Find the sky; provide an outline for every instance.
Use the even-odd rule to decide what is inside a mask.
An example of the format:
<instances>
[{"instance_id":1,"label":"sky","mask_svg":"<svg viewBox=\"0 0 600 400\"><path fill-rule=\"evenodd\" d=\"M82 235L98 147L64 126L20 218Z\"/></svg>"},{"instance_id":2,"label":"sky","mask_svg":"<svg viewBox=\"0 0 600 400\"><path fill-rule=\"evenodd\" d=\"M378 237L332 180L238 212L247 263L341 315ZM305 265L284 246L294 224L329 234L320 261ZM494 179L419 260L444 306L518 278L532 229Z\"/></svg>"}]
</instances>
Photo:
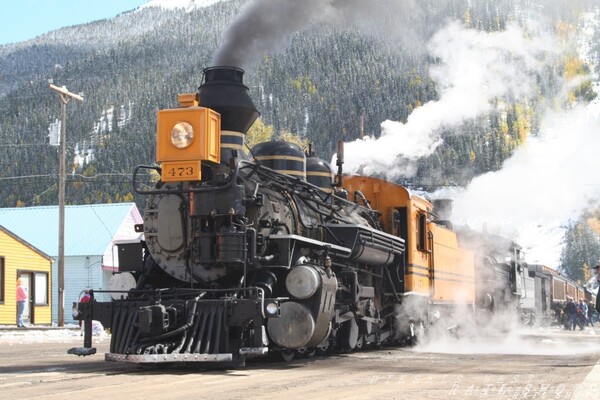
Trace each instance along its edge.
<instances>
[{"instance_id":1,"label":"sky","mask_svg":"<svg viewBox=\"0 0 600 400\"><path fill-rule=\"evenodd\" d=\"M133 10L149 0L22 0L9 0L2 2L2 9L0 13L2 20L0 27L0 45L25 41L58 28L86 23L94 21L113 17L123 12Z\"/></svg>"}]
</instances>

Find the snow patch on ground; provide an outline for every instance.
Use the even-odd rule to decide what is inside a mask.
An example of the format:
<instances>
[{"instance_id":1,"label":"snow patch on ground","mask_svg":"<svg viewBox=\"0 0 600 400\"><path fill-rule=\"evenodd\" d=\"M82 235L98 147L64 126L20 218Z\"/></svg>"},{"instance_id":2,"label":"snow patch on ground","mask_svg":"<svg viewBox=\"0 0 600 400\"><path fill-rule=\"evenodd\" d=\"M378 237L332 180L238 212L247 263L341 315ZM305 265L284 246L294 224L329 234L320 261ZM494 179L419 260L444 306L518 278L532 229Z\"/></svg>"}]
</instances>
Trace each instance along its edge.
<instances>
[{"instance_id":1,"label":"snow patch on ground","mask_svg":"<svg viewBox=\"0 0 600 400\"><path fill-rule=\"evenodd\" d=\"M140 10L146 8L153 7L157 7L170 10L174 9L183 8L187 10L185 11L190 11L194 9L208 7L223 0L152 0L139 7Z\"/></svg>"},{"instance_id":2,"label":"snow patch on ground","mask_svg":"<svg viewBox=\"0 0 600 400\"><path fill-rule=\"evenodd\" d=\"M40 327L32 326L20 329L13 326L0 326L0 343L11 345L19 343L63 343L83 342L83 335L78 325L67 325L63 328L51 327ZM110 336L103 330L96 330L94 333L94 342L110 340Z\"/></svg>"}]
</instances>

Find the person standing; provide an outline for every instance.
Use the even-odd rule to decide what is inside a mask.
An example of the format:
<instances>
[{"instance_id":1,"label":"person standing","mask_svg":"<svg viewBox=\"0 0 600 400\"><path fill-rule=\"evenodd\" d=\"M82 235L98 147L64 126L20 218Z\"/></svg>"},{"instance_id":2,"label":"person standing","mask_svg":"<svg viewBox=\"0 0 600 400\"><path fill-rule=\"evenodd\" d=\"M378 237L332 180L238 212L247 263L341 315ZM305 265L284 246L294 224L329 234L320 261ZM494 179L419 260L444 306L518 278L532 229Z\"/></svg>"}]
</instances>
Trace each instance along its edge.
<instances>
[{"instance_id":1,"label":"person standing","mask_svg":"<svg viewBox=\"0 0 600 400\"><path fill-rule=\"evenodd\" d=\"M599 263L594 267L593 268L596 276L598 287L600 288L600 263ZM600 290L599 289L596 296L596 301L595 308L598 313L600 313Z\"/></svg>"},{"instance_id":2,"label":"person standing","mask_svg":"<svg viewBox=\"0 0 600 400\"><path fill-rule=\"evenodd\" d=\"M572 297L568 296L568 301L565 308L566 313L568 318L567 325L567 330L571 331L574 330L577 323L577 305Z\"/></svg>"},{"instance_id":3,"label":"person standing","mask_svg":"<svg viewBox=\"0 0 600 400\"><path fill-rule=\"evenodd\" d=\"M588 308L587 304L584 300L580 298L579 300L579 304L577 306L577 310L578 320L577 322L580 328L580 330L584 330L584 328L587 324L587 320Z\"/></svg>"},{"instance_id":4,"label":"person standing","mask_svg":"<svg viewBox=\"0 0 600 400\"><path fill-rule=\"evenodd\" d=\"M85 289L84 294L79 301L79 303L87 303L91 301L91 297L89 289ZM80 334L82 337L84 333L84 329L83 320L79 320L80 330Z\"/></svg>"},{"instance_id":5,"label":"person standing","mask_svg":"<svg viewBox=\"0 0 600 400\"><path fill-rule=\"evenodd\" d=\"M17 281L16 295L17 307L17 327L24 328L25 326L23 320L23 316L28 298L28 289L24 286L21 278L18 278Z\"/></svg>"},{"instance_id":6,"label":"person standing","mask_svg":"<svg viewBox=\"0 0 600 400\"><path fill-rule=\"evenodd\" d=\"M595 309L595 303L594 305L593 301L589 301L588 308L588 321L590 326L594 326L594 323L596 320L597 313Z\"/></svg>"}]
</instances>

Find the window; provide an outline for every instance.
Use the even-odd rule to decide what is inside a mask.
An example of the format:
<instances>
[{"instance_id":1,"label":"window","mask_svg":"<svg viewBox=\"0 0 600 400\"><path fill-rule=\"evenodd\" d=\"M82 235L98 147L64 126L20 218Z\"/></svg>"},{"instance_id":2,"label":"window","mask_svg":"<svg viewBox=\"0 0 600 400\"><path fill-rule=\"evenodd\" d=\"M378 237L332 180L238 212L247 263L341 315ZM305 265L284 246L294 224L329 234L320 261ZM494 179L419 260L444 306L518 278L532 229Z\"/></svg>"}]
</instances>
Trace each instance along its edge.
<instances>
[{"instance_id":1,"label":"window","mask_svg":"<svg viewBox=\"0 0 600 400\"><path fill-rule=\"evenodd\" d=\"M5 271L5 266L4 257L0 257L0 303L4 303L5 299L5 280L6 282L5 276L6 278Z\"/></svg>"},{"instance_id":2,"label":"window","mask_svg":"<svg viewBox=\"0 0 600 400\"><path fill-rule=\"evenodd\" d=\"M35 273L35 278L34 276L35 281L34 286L35 284L34 305L48 305L48 273Z\"/></svg>"},{"instance_id":3,"label":"window","mask_svg":"<svg viewBox=\"0 0 600 400\"><path fill-rule=\"evenodd\" d=\"M417 217L417 228L418 232L417 243L417 249L421 251L427 251L427 214L419 214Z\"/></svg>"}]
</instances>

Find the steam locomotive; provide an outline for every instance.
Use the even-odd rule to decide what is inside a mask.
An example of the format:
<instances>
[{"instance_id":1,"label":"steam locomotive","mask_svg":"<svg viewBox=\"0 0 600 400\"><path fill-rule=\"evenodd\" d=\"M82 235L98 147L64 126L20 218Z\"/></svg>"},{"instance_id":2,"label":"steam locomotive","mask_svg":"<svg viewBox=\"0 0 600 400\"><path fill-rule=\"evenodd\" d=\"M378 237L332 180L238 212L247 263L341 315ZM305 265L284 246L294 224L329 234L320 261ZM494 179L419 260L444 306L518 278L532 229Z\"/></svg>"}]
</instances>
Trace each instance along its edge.
<instances>
[{"instance_id":1,"label":"steam locomotive","mask_svg":"<svg viewBox=\"0 0 600 400\"><path fill-rule=\"evenodd\" d=\"M93 301L74 304L74 318L84 321L84 346L70 351L79 355L93 354L91 320L98 320L112 332L107 360L149 364L172 363L201 363L206 366L241 366L247 358L275 354L287 360L299 355L331 351L353 351L367 344L410 343L431 326L454 327L461 315L490 313L518 307L526 277L534 280L524 268L517 246L511 242L493 258L489 248L466 245L475 234L467 230L458 233L444 217L445 203L434 204L399 185L374 177L343 175L343 146L338 147L337 173L326 162L292 144L278 141L258 144L246 155L243 137L259 115L243 82L243 70L233 67L211 67L204 70L204 80L196 94L179 95L179 107L157 112L156 166L137 166L132 180L136 191L147 197L143 225L135 227L144 237L143 242L119 244L120 274L132 283L123 290L111 292L114 300L106 302ZM141 185L139 176L150 171L161 177L152 189Z\"/></svg>"}]
</instances>

